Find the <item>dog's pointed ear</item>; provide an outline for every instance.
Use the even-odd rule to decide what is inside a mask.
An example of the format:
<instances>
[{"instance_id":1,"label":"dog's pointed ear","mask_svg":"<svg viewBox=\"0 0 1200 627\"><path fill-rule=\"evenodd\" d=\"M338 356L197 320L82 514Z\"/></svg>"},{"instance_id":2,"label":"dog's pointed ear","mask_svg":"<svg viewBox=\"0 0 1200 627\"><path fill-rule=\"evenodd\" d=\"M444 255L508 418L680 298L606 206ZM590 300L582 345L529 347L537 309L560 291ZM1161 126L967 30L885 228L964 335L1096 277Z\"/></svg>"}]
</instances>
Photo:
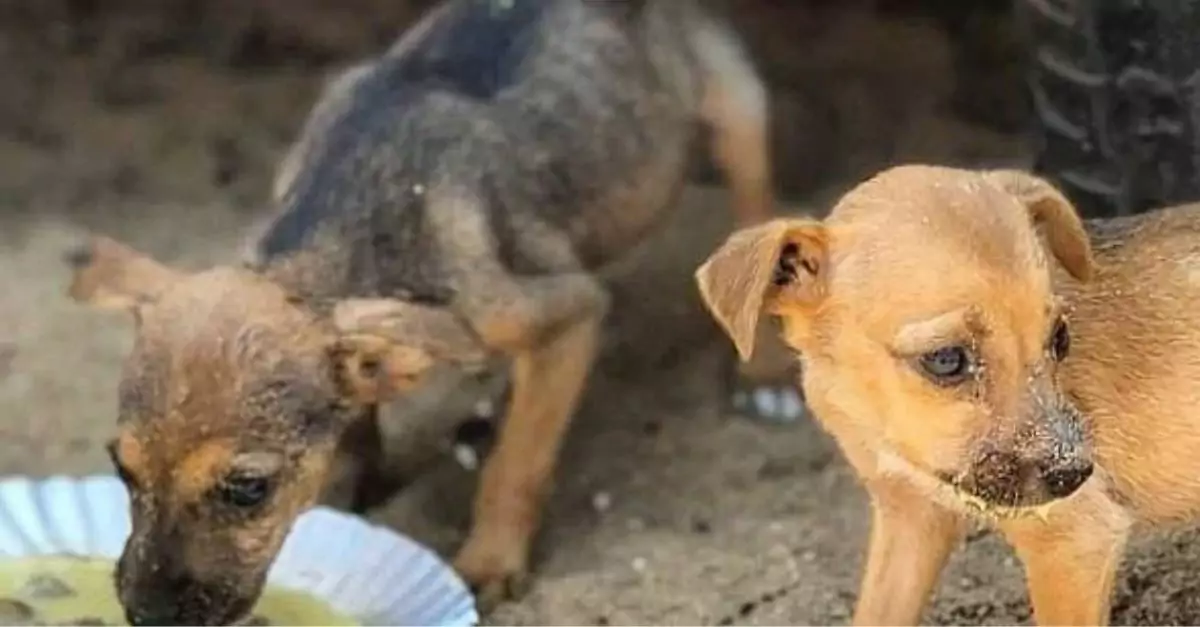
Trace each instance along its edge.
<instances>
[{"instance_id":1,"label":"dog's pointed ear","mask_svg":"<svg viewBox=\"0 0 1200 627\"><path fill-rule=\"evenodd\" d=\"M763 312L780 313L785 310L811 310L824 299L827 287L829 236L821 222L803 219L777 219L759 225L735 231L698 269L694 275L705 306L729 336L742 359L748 361L752 355L759 321Z\"/></svg>"},{"instance_id":2,"label":"dog's pointed ear","mask_svg":"<svg viewBox=\"0 0 1200 627\"><path fill-rule=\"evenodd\" d=\"M338 334L334 355L341 382L346 393L363 403L375 403L384 401L415 386L425 372L441 361L471 369L483 368L490 357L490 353L470 327L449 309L410 303L401 300L381 298L377 299L346 299L336 304L331 317Z\"/></svg>"},{"instance_id":3,"label":"dog's pointed ear","mask_svg":"<svg viewBox=\"0 0 1200 627\"><path fill-rule=\"evenodd\" d=\"M1071 202L1048 181L1032 174L1018 170L996 170L985 173L985 177L1007 192L1017 197L1028 209L1032 222L1044 235L1048 248L1062 266L1076 279L1083 282L1090 280L1094 272L1094 261L1090 240L1080 217Z\"/></svg>"},{"instance_id":4,"label":"dog's pointed ear","mask_svg":"<svg viewBox=\"0 0 1200 627\"><path fill-rule=\"evenodd\" d=\"M159 293L182 278L183 273L168 267L133 249L107 237L94 236L66 253L65 260L72 269L73 274L68 293L73 300L103 309L122 309L134 311L140 306L153 301Z\"/></svg>"}]
</instances>

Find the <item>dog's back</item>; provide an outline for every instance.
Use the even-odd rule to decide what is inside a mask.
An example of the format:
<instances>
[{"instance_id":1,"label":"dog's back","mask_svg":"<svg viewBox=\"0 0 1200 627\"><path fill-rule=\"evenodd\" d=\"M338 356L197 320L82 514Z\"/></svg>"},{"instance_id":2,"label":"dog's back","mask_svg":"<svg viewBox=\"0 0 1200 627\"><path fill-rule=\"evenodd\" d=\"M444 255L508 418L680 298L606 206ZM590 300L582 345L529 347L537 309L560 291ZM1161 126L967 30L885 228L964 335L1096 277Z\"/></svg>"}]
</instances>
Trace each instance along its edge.
<instances>
[{"instance_id":1,"label":"dog's back","mask_svg":"<svg viewBox=\"0 0 1200 627\"><path fill-rule=\"evenodd\" d=\"M628 3L573 0L451 0L426 17L371 66L357 66L333 84L334 97L315 112L279 192L282 209L259 242L259 256L268 261L328 242L322 259L347 281L337 292L401 292L417 301L446 302L428 217L442 194L469 195L485 210L504 262L519 273L561 270L562 254L542 255L548 237L562 236L572 250L569 262L591 267L610 261L657 224L683 176L702 94L695 47L714 26L689 0Z\"/></svg>"},{"instance_id":2,"label":"dog's back","mask_svg":"<svg viewBox=\"0 0 1200 627\"><path fill-rule=\"evenodd\" d=\"M1200 203L1112 220L1090 221L1098 271L1091 282L1082 286L1064 285L1071 312L1075 358L1063 362L1067 387L1094 424L1101 465L1108 470L1120 498L1133 506L1140 518L1158 522L1200 515L1200 462L1194 453L1200 448L1200 360Z\"/></svg>"}]
</instances>

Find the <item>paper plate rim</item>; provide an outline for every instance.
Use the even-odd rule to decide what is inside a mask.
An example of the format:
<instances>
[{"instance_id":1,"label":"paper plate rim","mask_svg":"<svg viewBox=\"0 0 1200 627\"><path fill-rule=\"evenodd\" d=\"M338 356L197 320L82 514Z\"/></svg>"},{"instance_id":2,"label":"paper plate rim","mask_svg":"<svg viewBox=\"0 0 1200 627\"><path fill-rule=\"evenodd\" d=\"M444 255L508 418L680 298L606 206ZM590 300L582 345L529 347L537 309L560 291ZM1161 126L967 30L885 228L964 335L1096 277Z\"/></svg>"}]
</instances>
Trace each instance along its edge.
<instances>
[{"instance_id":1,"label":"paper plate rim","mask_svg":"<svg viewBox=\"0 0 1200 627\"><path fill-rule=\"evenodd\" d=\"M420 625L473 626L480 622L474 600L466 585L439 555L402 533L356 515L318 505L303 513L296 521L268 575L269 585L308 593L364 625ZM78 555L110 560L118 557L129 533L128 496L122 482L112 474L60 475L44 476L0 475L0 558L25 556ZM17 530L15 539L3 530Z\"/></svg>"}]
</instances>

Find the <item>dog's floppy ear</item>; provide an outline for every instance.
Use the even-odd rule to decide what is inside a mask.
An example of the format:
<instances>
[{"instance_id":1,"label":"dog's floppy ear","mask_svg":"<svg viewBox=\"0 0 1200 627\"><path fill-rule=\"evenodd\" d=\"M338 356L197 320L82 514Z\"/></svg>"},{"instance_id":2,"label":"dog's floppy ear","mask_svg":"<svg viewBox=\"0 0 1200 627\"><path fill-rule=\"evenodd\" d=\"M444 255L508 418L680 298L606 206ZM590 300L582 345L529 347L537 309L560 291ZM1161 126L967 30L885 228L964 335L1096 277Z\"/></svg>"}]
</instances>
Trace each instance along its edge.
<instances>
[{"instance_id":1,"label":"dog's floppy ear","mask_svg":"<svg viewBox=\"0 0 1200 627\"><path fill-rule=\"evenodd\" d=\"M67 293L75 301L106 309L123 309L134 311L138 306L152 301L163 290L182 277L182 273L163 265L151 258L107 237L95 236L66 253L65 260L72 268L73 276Z\"/></svg>"},{"instance_id":2,"label":"dog's floppy ear","mask_svg":"<svg viewBox=\"0 0 1200 627\"><path fill-rule=\"evenodd\" d=\"M1027 207L1034 225L1040 228L1052 253L1062 266L1078 281L1089 281L1094 271L1094 261L1089 237L1075 208L1065 196L1049 182L1032 174L1018 170L995 170L986 173L985 177L1007 192L1014 195Z\"/></svg>"},{"instance_id":3,"label":"dog's floppy ear","mask_svg":"<svg viewBox=\"0 0 1200 627\"><path fill-rule=\"evenodd\" d=\"M439 362L447 362L470 368L480 368L486 364L491 354L468 325L448 309L411 303L396 299L345 299L335 306L332 316L338 336L333 355L345 393L364 403L381 402L412 387L426 371Z\"/></svg>"},{"instance_id":4,"label":"dog's floppy ear","mask_svg":"<svg viewBox=\"0 0 1200 627\"><path fill-rule=\"evenodd\" d=\"M784 310L811 309L824 298L828 271L828 235L824 226L817 221L802 219L777 219L759 225L735 231L698 269L695 275L703 301L716 320L729 336L743 360L749 360L753 352L758 322L763 312L780 313Z\"/></svg>"}]
</instances>

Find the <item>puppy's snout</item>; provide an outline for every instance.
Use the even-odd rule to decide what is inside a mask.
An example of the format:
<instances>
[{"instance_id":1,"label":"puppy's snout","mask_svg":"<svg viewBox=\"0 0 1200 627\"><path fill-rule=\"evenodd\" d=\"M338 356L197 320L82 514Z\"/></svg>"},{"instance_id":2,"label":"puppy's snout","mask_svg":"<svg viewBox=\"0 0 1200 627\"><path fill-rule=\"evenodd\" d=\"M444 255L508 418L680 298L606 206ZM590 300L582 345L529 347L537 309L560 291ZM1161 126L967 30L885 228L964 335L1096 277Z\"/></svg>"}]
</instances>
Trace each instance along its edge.
<instances>
[{"instance_id":1,"label":"puppy's snout","mask_svg":"<svg viewBox=\"0 0 1200 627\"><path fill-rule=\"evenodd\" d=\"M185 594L192 585L188 582L176 577L161 575L157 578L143 577L125 586L121 593L121 598L127 619L131 625L164 625L181 624L182 617L181 595Z\"/></svg>"},{"instance_id":2,"label":"puppy's snout","mask_svg":"<svg viewBox=\"0 0 1200 627\"><path fill-rule=\"evenodd\" d=\"M1005 451L989 450L980 455L965 478L959 485L967 492L990 503L1003 505L1016 504L1024 484L1028 483L1032 468L1030 464L1026 464L1014 453Z\"/></svg>"},{"instance_id":3,"label":"puppy's snout","mask_svg":"<svg viewBox=\"0 0 1200 627\"><path fill-rule=\"evenodd\" d=\"M224 583L201 578L177 555L162 547L178 545L164 545L157 542L146 542L146 534L136 534L118 562L116 575L118 596L128 622L133 625L224 625L248 609L251 601L238 593L238 589Z\"/></svg>"},{"instance_id":4,"label":"puppy's snout","mask_svg":"<svg viewBox=\"0 0 1200 627\"><path fill-rule=\"evenodd\" d=\"M1085 483L1093 475L1094 465L1089 461L1081 461L1071 465L1050 468L1043 471L1042 477L1047 493L1053 498L1064 498L1071 495Z\"/></svg>"},{"instance_id":5,"label":"puppy's snout","mask_svg":"<svg viewBox=\"0 0 1200 627\"><path fill-rule=\"evenodd\" d=\"M127 608L125 612L126 618L130 625L134 626L167 625L171 625L175 619L172 614L157 612L150 608Z\"/></svg>"},{"instance_id":6,"label":"puppy's snout","mask_svg":"<svg viewBox=\"0 0 1200 627\"><path fill-rule=\"evenodd\" d=\"M123 599L125 615L130 625L229 625L246 612L251 604L249 600L230 596L224 590L192 581L176 581L164 581L158 586L145 586Z\"/></svg>"},{"instance_id":7,"label":"puppy's snout","mask_svg":"<svg viewBox=\"0 0 1200 627\"><path fill-rule=\"evenodd\" d=\"M1094 470L1089 440L1078 416L1070 412L1055 412L1042 415L1026 429L1021 429L1015 437L986 442L973 457L968 470L958 483L959 487L993 505L1008 507L1034 506L1070 496L1088 481Z\"/></svg>"}]
</instances>

